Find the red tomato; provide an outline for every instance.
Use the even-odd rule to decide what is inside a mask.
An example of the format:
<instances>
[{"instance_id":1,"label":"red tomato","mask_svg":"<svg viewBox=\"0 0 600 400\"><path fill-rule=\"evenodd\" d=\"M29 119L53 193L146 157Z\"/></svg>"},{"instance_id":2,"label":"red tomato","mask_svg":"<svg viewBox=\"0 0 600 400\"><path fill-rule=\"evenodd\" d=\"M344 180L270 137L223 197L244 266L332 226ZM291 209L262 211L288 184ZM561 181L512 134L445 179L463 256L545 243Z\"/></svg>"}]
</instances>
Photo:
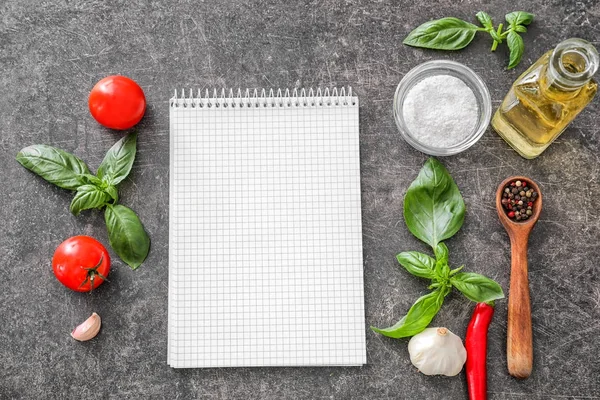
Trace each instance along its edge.
<instances>
[{"instance_id":1,"label":"red tomato","mask_svg":"<svg viewBox=\"0 0 600 400\"><path fill-rule=\"evenodd\" d=\"M87 236L75 236L68 239L59 245L54 254L52 262L53 270L56 277L62 284L71 289L80 292L85 292L90 291L99 286L106 278L110 270L110 257L108 252L104 246L94 238Z\"/></svg>"},{"instance_id":2,"label":"red tomato","mask_svg":"<svg viewBox=\"0 0 600 400\"><path fill-rule=\"evenodd\" d=\"M91 114L100 124L108 128L120 130L129 129L138 123L142 118L145 112L146 106L146 101L144 93L140 86L136 82L129 78L122 76L115 75L109 76L99 81L94 87L90 93L88 103Z\"/></svg>"}]
</instances>

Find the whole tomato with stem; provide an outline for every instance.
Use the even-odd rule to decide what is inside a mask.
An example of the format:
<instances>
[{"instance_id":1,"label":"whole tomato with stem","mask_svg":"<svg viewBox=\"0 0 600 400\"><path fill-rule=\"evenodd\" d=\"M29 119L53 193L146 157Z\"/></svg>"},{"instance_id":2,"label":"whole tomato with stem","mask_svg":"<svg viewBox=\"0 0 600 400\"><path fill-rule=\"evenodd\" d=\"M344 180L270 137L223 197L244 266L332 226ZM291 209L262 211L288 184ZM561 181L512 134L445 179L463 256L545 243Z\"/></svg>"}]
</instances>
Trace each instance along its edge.
<instances>
[{"instance_id":1,"label":"whole tomato with stem","mask_svg":"<svg viewBox=\"0 0 600 400\"><path fill-rule=\"evenodd\" d=\"M139 85L133 80L127 77L118 75L113 75L102 79L94 86L90 93L88 101L89 108L92 115L100 124L110 129L123 130L129 129L138 123L142 118L145 112L146 106L146 99L143 91Z\"/></svg>"},{"instance_id":2,"label":"whole tomato with stem","mask_svg":"<svg viewBox=\"0 0 600 400\"><path fill-rule=\"evenodd\" d=\"M99 286L105 281L110 269L110 257L108 252L104 246L100 242L93 238L88 236L75 236L66 240L59 245L55 252L52 260L53 272L57 279L65 286L75 291L82 292L86 292L91 291Z\"/></svg>"}]
</instances>

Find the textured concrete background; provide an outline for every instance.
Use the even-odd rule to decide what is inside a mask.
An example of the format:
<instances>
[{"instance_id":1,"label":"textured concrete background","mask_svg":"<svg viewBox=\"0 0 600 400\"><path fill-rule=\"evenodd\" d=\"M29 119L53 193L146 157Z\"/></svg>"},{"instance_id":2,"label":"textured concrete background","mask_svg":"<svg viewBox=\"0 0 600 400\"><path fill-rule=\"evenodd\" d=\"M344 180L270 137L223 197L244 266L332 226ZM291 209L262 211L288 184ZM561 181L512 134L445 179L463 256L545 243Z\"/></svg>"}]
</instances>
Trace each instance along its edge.
<instances>
[{"instance_id":1,"label":"textured concrete background","mask_svg":"<svg viewBox=\"0 0 600 400\"><path fill-rule=\"evenodd\" d=\"M0 233L0 398L357 399L466 399L465 374L452 378L424 377L410 365L405 340L384 339L367 329L368 365L361 368L290 368L174 370L166 365L167 311L168 100L175 88L352 86L361 98L361 155L367 324L382 326L395 322L426 289L426 283L399 269L393 255L402 250L425 249L406 229L401 214L403 194L426 158L399 139L390 107L395 87L406 72L419 63L438 58L460 61L475 69L487 83L496 108L517 75L560 40L579 35L600 45L600 2L535 0L531 2L449 1L327 1L277 2L227 1L7 1L0 1L0 186L3 192ZM600 281L598 277L600 225L599 103L597 99L541 157L530 162L521 158L490 130L469 152L442 159L463 192L469 210L462 230L448 242L451 262L495 278L508 291L509 273L509 243L492 206L496 184L511 174L527 174L542 185L545 210L532 235L529 254L534 336L534 372L530 379L520 382L507 375L505 357L506 301L499 301L489 336L489 390L491 399L600 399ZM101 128L87 112L87 94L98 79L117 72L136 79L146 92L149 108L139 128L139 154L130 177L120 187L122 202L137 211L153 241L147 262L135 273L115 258L110 280L91 295L69 292L53 278L50 261L56 246L69 236L86 233L108 243L101 213L89 210L74 218L67 210L72 194L44 182L18 165L14 158L20 148L35 143L50 144L75 153L95 168L120 134ZM507 55L504 49L491 54L489 37L479 36L468 49L451 54L404 47L400 42L410 30L426 20L451 15L474 21L476 11L485 10L498 21L505 13L524 7L538 16L525 37L526 51L523 62L513 71L506 71ZM463 336L473 304L453 293L434 322ZM94 311L105 321L100 336L84 345L71 339L68 332Z\"/></svg>"}]
</instances>

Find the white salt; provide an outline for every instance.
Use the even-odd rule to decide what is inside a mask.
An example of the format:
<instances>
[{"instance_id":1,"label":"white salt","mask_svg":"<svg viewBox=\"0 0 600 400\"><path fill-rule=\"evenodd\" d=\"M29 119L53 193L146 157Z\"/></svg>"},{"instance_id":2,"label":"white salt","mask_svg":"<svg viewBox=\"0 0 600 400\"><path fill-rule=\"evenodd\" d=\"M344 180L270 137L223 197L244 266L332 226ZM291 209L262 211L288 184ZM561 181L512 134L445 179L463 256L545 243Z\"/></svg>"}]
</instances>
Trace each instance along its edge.
<instances>
[{"instance_id":1,"label":"white salt","mask_svg":"<svg viewBox=\"0 0 600 400\"><path fill-rule=\"evenodd\" d=\"M457 145L471 135L477 124L479 117L477 101L473 91L459 78L449 75L437 75L427 77L413 86L406 95L403 105L403 117L407 127L416 140L425 145L438 148L442 148Z\"/></svg>"}]
</instances>

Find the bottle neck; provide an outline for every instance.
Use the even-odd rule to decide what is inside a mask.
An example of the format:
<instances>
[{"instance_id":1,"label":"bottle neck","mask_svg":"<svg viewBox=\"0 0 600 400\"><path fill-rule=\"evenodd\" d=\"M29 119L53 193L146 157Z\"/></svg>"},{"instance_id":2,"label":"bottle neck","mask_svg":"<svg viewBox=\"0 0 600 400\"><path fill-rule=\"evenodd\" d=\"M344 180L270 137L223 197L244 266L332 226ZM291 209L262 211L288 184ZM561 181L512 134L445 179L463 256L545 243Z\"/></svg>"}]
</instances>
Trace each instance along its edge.
<instances>
[{"instance_id":1,"label":"bottle neck","mask_svg":"<svg viewBox=\"0 0 600 400\"><path fill-rule=\"evenodd\" d=\"M599 62L599 56L597 51L593 45L585 40L575 38L563 41L553 50L549 58L544 78L546 89L550 92L562 93L563 94L576 93L591 80L598 68Z\"/></svg>"}]
</instances>

